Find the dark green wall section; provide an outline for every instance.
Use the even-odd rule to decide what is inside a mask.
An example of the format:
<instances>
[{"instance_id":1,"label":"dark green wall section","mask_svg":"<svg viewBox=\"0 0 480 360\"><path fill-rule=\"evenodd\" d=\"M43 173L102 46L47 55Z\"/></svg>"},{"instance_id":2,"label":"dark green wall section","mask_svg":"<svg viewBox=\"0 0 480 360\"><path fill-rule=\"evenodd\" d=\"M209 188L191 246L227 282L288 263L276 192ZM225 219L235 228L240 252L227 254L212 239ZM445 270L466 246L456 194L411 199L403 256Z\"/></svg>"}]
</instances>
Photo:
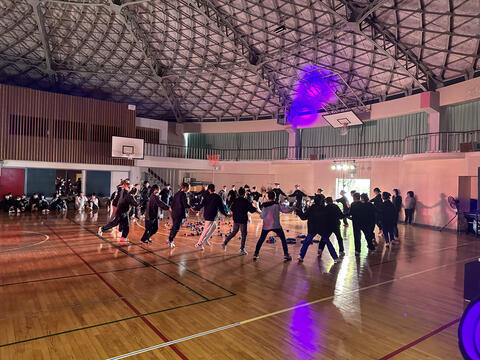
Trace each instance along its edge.
<instances>
[{"instance_id":1,"label":"dark green wall section","mask_svg":"<svg viewBox=\"0 0 480 360\"><path fill-rule=\"evenodd\" d=\"M88 196L93 193L96 193L99 197L105 196L109 196L110 191L111 173L108 171L87 171L86 178L86 195Z\"/></svg>"},{"instance_id":2,"label":"dark green wall section","mask_svg":"<svg viewBox=\"0 0 480 360\"><path fill-rule=\"evenodd\" d=\"M55 192L56 169L49 169L27 168L27 182L26 186L27 194L31 195L34 193L43 193L47 197L51 197Z\"/></svg>"}]
</instances>

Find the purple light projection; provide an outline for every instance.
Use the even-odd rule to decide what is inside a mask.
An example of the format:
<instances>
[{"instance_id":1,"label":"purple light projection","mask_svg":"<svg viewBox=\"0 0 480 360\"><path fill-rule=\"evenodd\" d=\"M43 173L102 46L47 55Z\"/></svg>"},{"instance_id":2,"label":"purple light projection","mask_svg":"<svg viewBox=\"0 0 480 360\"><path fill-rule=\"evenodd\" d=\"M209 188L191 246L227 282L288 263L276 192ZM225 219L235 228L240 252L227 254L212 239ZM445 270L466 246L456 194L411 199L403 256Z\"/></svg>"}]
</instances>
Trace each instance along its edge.
<instances>
[{"instance_id":1,"label":"purple light projection","mask_svg":"<svg viewBox=\"0 0 480 360\"><path fill-rule=\"evenodd\" d=\"M458 331L460 349L465 359L477 360L480 359L480 299L478 299L469 305L465 311L462 317Z\"/></svg>"},{"instance_id":2,"label":"purple light projection","mask_svg":"<svg viewBox=\"0 0 480 360\"><path fill-rule=\"evenodd\" d=\"M333 101L336 97L335 93L337 88L334 74L315 65L307 65L300 71L300 78L296 86L295 95L294 99L291 104L287 114L287 123L292 125L293 130L299 127L310 127L315 123L320 115L319 112L325 104Z\"/></svg>"}]
</instances>

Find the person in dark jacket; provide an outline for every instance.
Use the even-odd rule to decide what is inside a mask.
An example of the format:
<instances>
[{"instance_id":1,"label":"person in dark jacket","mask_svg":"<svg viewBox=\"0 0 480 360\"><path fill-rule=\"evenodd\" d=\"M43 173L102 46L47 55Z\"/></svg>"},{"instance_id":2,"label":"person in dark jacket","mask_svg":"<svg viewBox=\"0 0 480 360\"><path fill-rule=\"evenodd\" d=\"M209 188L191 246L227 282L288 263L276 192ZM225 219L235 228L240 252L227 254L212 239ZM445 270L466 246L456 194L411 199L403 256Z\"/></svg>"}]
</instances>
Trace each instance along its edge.
<instances>
[{"instance_id":1,"label":"person in dark jacket","mask_svg":"<svg viewBox=\"0 0 480 360\"><path fill-rule=\"evenodd\" d=\"M226 247L230 240L237 234L240 229L241 233L241 238L240 255L247 255L245 248L247 232L248 215L249 211L251 213L258 212L258 210L245 198L246 192L244 188L240 188L238 191L238 196L233 203L230 210L233 214L233 219L234 223L233 228L231 232L225 239L222 245L223 250L226 250Z\"/></svg>"},{"instance_id":2,"label":"person in dark jacket","mask_svg":"<svg viewBox=\"0 0 480 360\"><path fill-rule=\"evenodd\" d=\"M49 210L52 211L66 211L67 209L67 207L65 202L62 198L61 200L60 194L56 193L55 193L52 200L49 205Z\"/></svg>"},{"instance_id":3,"label":"person in dark jacket","mask_svg":"<svg viewBox=\"0 0 480 360\"><path fill-rule=\"evenodd\" d=\"M343 240L340 229L340 221L345 216L337 205L333 203L333 200L330 196L325 199L326 206L325 207L325 213L328 230L335 235L339 246L339 251L340 255L345 255ZM320 257L326 244L325 242L321 244L319 244L318 254Z\"/></svg>"},{"instance_id":4,"label":"person in dark jacket","mask_svg":"<svg viewBox=\"0 0 480 360\"><path fill-rule=\"evenodd\" d=\"M256 186L253 186L252 189L251 196L253 201L258 202L259 200L262 196L263 195L259 192L257 190Z\"/></svg>"},{"instance_id":5,"label":"person in dark jacket","mask_svg":"<svg viewBox=\"0 0 480 360\"><path fill-rule=\"evenodd\" d=\"M209 184L207 190L208 188L208 195L205 196L201 204L194 209L199 212L201 208L204 208L204 228L200 237L198 241L194 246L199 249L204 250L203 244L210 245L209 241L208 241L213 234L216 228L216 219L219 211L220 212L227 217L227 212L224 204L220 196L215 193L215 184Z\"/></svg>"},{"instance_id":6,"label":"person in dark jacket","mask_svg":"<svg viewBox=\"0 0 480 360\"><path fill-rule=\"evenodd\" d=\"M140 191L140 199L141 197L140 203L141 215L144 215L146 209L146 205L149 198L150 189L150 185L148 181L144 181L143 185Z\"/></svg>"},{"instance_id":7,"label":"person in dark jacket","mask_svg":"<svg viewBox=\"0 0 480 360\"><path fill-rule=\"evenodd\" d=\"M237 195L237 191L236 190L235 185L232 185L232 187L230 191L228 192L227 201L227 206L230 207L235 199L236 199Z\"/></svg>"},{"instance_id":8,"label":"person in dark jacket","mask_svg":"<svg viewBox=\"0 0 480 360\"><path fill-rule=\"evenodd\" d=\"M226 206L227 202L227 197L228 195L227 190L227 186L225 185L224 184L222 190L219 191L219 195L222 199L222 200Z\"/></svg>"},{"instance_id":9,"label":"person in dark jacket","mask_svg":"<svg viewBox=\"0 0 480 360\"><path fill-rule=\"evenodd\" d=\"M305 256L309 246L313 243L313 239L316 235L320 235L321 239L319 244L319 248L326 245L331 255L335 262L339 262L338 256L334 248L329 239L332 232L328 223L329 217L328 211L325 206L325 199L323 195L319 195L314 198L314 204L311 206L304 212L300 209L296 210L297 215L303 220L307 220L308 234L303 243L298 259L299 262L303 262ZM319 249L319 255L321 255L321 251Z\"/></svg>"},{"instance_id":10,"label":"person in dark jacket","mask_svg":"<svg viewBox=\"0 0 480 360\"><path fill-rule=\"evenodd\" d=\"M172 196L172 192L170 184L166 184L166 185L160 192L160 200L168 206L170 205L170 201ZM160 218L163 219L164 217L164 213L163 208L160 212Z\"/></svg>"},{"instance_id":11,"label":"person in dark jacket","mask_svg":"<svg viewBox=\"0 0 480 360\"><path fill-rule=\"evenodd\" d=\"M287 195L281 190L280 185L279 183L275 183L275 188L271 190L275 193L275 201L278 202L280 201L280 195L287 197Z\"/></svg>"},{"instance_id":12,"label":"person in dark jacket","mask_svg":"<svg viewBox=\"0 0 480 360\"><path fill-rule=\"evenodd\" d=\"M399 237L398 226L399 217L401 210L403 201L399 189L393 189L394 194L392 198L392 202L397 212L397 214L396 221L394 227L394 235L397 239Z\"/></svg>"},{"instance_id":13,"label":"person in dark jacket","mask_svg":"<svg viewBox=\"0 0 480 360\"><path fill-rule=\"evenodd\" d=\"M129 233L129 212L131 206L138 206L137 202L135 201L133 197L130 193L130 189L131 185L128 179L124 179L118 187L120 187L118 202L116 210L112 220L104 226L98 229L98 234L101 236L103 232L109 230L118 225L119 225L119 230L122 231L121 241L128 241L127 237Z\"/></svg>"},{"instance_id":14,"label":"person in dark jacket","mask_svg":"<svg viewBox=\"0 0 480 360\"><path fill-rule=\"evenodd\" d=\"M145 244L152 243L151 238L158 230L159 213L158 215L159 208L165 210L169 209L168 205L159 197L159 187L155 183L152 187L152 194L149 199L146 206L145 215L145 231L140 241Z\"/></svg>"},{"instance_id":15,"label":"person in dark jacket","mask_svg":"<svg viewBox=\"0 0 480 360\"><path fill-rule=\"evenodd\" d=\"M345 216L344 215L343 222L345 227L349 227L348 226L347 216L349 212L349 204L348 200L345 195L347 193L343 190L341 190L340 193L341 197L335 200L338 203L342 204L342 211Z\"/></svg>"},{"instance_id":16,"label":"person in dark jacket","mask_svg":"<svg viewBox=\"0 0 480 360\"><path fill-rule=\"evenodd\" d=\"M383 202L381 206L382 222L383 228L383 232L385 237L386 247L389 247L391 242L393 245L394 237L394 227L397 221L398 215L397 211L394 205L390 200L391 194L387 192L383 192L382 195Z\"/></svg>"},{"instance_id":17,"label":"person in dark jacket","mask_svg":"<svg viewBox=\"0 0 480 360\"><path fill-rule=\"evenodd\" d=\"M373 189L373 191L375 195L371 200L368 200L375 206L376 212L376 224L379 230L380 234L381 234L383 230L382 221L382 213L381 215L383 199L382 201L382 198L381 191L378 187Z\"/></svg>"},{"instance_id":18,"label":"person in dark jacket","mask_svg":"<svg viewBox=\"0 0 480 360\"><path fill-rule=\"evenodd\" d=\"M35 192L31 198L30 198L28 207L30 211L38 211L39 209L40 198L38 194L36 193Z\"/></svg>"},{"instance_id":19,"label":"person in dark jacket","mask_svg":"<svg viewBox=\"0 0 480 360\"><path fill-rule=\"evenodd\" d=\"M191 207L188 203L186 194L189 190L190 186L188 183L182 183L181 188L173 197L171 203L171 211L172 225L167 243L171 248L175 247L174 239L178 232L182 224L182 222L186 217L186 211Z\"/></svg>"},{"instance_id":20,"label":"person in dark jacket","mask_svg":"<svg viewBox=\"0 0 480 360\"><path fill-rule=\"evenodd\" d=\"M296 208L302 209L303 205L303 198L308 196L305 193L300 190L300 185L295 185L295 189L297 189L290 195L287 196L290 197L294 197L296 202Z\"/></svg>"},{"instance_id":21,"label":"person in dark jacket","mask_svg":"<svg viewBox=\"0 0 480 360\"><path fill-rule=\"evenodd\" d=\"M374 233L376 214L375 206L369 202L368 194L363 194L355 193L353 196L354 201L350 207L350 216L352 220L355 249L355 254L359 255L361 251L361 233L363 233L367 242L368 249L371 251L376 250L373 241L375 236Z\"/></svg>"}]
</instances>

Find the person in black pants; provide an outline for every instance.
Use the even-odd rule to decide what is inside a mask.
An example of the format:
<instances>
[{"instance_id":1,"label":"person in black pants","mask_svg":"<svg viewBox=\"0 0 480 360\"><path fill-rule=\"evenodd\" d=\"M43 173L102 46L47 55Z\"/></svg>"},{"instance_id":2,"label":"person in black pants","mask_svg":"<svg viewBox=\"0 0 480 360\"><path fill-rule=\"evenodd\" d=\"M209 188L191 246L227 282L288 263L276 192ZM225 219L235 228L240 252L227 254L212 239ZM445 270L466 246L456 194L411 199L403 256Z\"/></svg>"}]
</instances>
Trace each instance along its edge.
<instances>
[{"instance_id":1,"label":"person in black pants","mask_svg":"<svg viewBox=\"0 0 480 360\"><path fill-rule=\"evenodd\" d=\"M98 234L101 236L103 232L113 228L119 224L119 229L122 233L121 241L128 241L127 237L129 233L129 212L131 206L138 206L137 202L135 201L133 197L129 192L131 185L128 179L124 179L119 186L121 189L116 210L112 220L104 226L98 229Z\"/></svg>"},{"instance_id":2,"label":"person in black pants","mask_svg":"<svg viewBox=\"0 0 480 360\"><path fill-rule=\"evenodd\" d=\"M178 232L182 224L182 220L186 218L186 211L190 206L187 201L186 193L189 191L190 185L187 183L182 183L181 188L174 196L171 201L171 210L172 226L170 230L169 238L166 242L171 248L175 247L174 239Z\"/></svg>"},{"instance_id":3,"label":"person in black pants","mask_svg":"<svg viewBox=\"0 0 480 360\"><path fill-rule=\"evenodd\" d=\"M332 233L335 234L339 247L339 251L340 255L345 255L344 248L343 240L340 229L340 220L345 216L337 205L333 203L333 200L330 196L324 199L326 204L325 209L325 213L327 228L330 234ZM319 244L318 254L320 257L326 244L325 242Z\"/></svg>"},{"instance_id":4,"label":"person in black pants","mask_svg":"<svg viewBox=\"0 0 480 360\"><path fill-rule=\"evenodd\" d=\"M368 249L371 251L376 250L373 241L375 236L374 231L376 215L376 211L374 205L370 203L367 194L363 194L355 193L353 196L354 201L350 207L350 215L353 225L353 231L355 247L355 254L359 255L361 251L361 233L363 233L367 242Z\"/></svg>"},{"instance_id":5,"label":"person in black pants","mask_svg":"<svg viewBox=\"0 0 480 360\"><path fill-rule=\"evenodd\" d=\"M296 202L296 208L301 209L303 208L303 198L308 196L305 193L300 190L300 185L295 185L295 189L297 189L290 195L287 196L290 197L294 197Z\"/></svg>"},{"instance_id":6,"label":"person in black pants","mask_svg":"<svg viewBox=\"0 0 480 360\"><path fill-rule=\"evenodd\" d=\"M276 202L280 202L280 195L287 197L287 195L281 190L280 185L279 183L275 183L275 188L271 190L274 192L275 196L275 200Z\"/></svg>"},{"instance_id":7,"label":"person in black pants","mask_svg":"<svg viewBox=\"0 0 480 360\"><path fill-rule=\"evenodd\" d=\"M252 189L251 196L253 201L258 202L259 200L262 196L263 195L259 192L257 190L256 186L253 186Z\"/></svg>"},{"instance_id":8,"label":"person in black pants","mask_svg":"<svg viewBox=\"0 0 480 360\"><path fill-rule=\"evenodd\" d=\"M416 205L416 200L413 191L408 191L405 200L404 204L405 214L405 223L411 225L413 220L413 217Z\"/></svg>"},{"instance_id":9,"label":"person in black pants","mask_svg":"<svg viewBox=\"0 0 480 360\"><path fill-rule=\"evenodd\" d=\"M303 220L307 220L308 234L304 241L298 257L298 262L303 262L308 248L313 242L313 238L317 235L321 236L319 246L318 257L322 254L321 248L323 249L326 245L335 263L339 261L338 256L333 245L331 243L329 239L331 233L331 227L329 224L329 217L327 213L328 211L324 203L325 199L323 195L318 195L314 197L314 204L311 206L304 212L300 209L296 210L297 215Z\"/></svg>"},{"instance_id":10,"label":"person in black pants","mask_svg":"<svg viewBox=\"0 0 480 360\"><path fill-rule=\"evenodd\" d=\"M230 191L228 192L227 201L227 206L230 207L237 196L237 192L235 188L235 185L232 185L232 187Z\"/></svg>"},{"instance_id":11,"label":"person in black pants","mask_svg":"<svg viewBox=\"0 0 480 360\"><path fill-rule=\"evenodd\" d=\"M396 209L394 205L390 200L391 194L387 192L383 192L382 195L383 202L381 206L382 223L383 227L383 231L385 238L386 246L387 248L391 245L389 244L394 242L394 228L398 214Z\"/></svg>"},{"instance_id":12,"label":"person in black pants","mask_svg":"<svg viewBox=\"0 0 480 360\"><path fill-rule=\"evenodd\" d=\"M150 189L150 185L148 181L144 181L143 185L140 191L140 195L141 201L140 200L141 215L144 215L146 207L147 202L149 198Z\"/></svg>"},{"instance_id":13,"label":"person in black pants","mask_svg":"<svg viewBox=\"0 0 480 360\"><path fill-rule=\"evenodd\" d=\"M246 191L243 187L238 190L238 198L235 199L230 210L233 214L233 219L234 223L232 232L227 236L222 244L222 249L225 250L228 243L238 232L240 229L241 233L241 238L240 255L246 255L248 254L245 248L247 233L248 212L254 213L259 211L245 198Z\"/></svg>"},{"instance_id":14,"label":"person in black pants","mask_svg":"<svg viewBox=\"0 0 480 360\"><path fill-rule=\"evenodd\" d=\"M375 206L376 212L376 224L379 230L380 234L381 234L383 230L382 223L382 213L381 215L382 208L382 204L383 202L381 194L381 190L377 187L373 191L375 195L370 201Z\"/></svg>"},{"instance_id":15,"label":"person in black pants","mask_svg":"<svg viewBox=\"0 0 480 360\"><path fill-rule=\"evenodd\" d=\"M345 216L344 215L343 222L345 227L349 227L348 226L347 216L349 212L349 204L348 200L345 195L346 194L344 190L341 190L340 193L341 197L335 200L338 203L342 204L342 211Z\"/></svg>"},{"instance_id":16,"label":"person in black pants","mask_svg":"<svg viewBox=\"0 0 480 360\"><path fill-rule=\"evenodd\" d=\"M159 219L158 212L159 208L165 210L169 209L168 205L161 200L158 195L159 191L158 185L154 184L152 187L152 193L147 203L145 213L145 231L140 241L145 244L152 243L151 238L158 230L158 223Z\"/></svg>"},{"instance_id":17,"label":"person in black pants","mask_svg":"<svg viewBox=\"0 0 480 360\"><path fill-rule=\"evenodd\" d=\"M401 210L402 206L402 197L400 193L399 189L393 189L394 194L392 198L392 202L397 212L397 215L394 227L394 235L397 239L399 236L398 227L398 223Z\"/></svg>"}]
</instances>

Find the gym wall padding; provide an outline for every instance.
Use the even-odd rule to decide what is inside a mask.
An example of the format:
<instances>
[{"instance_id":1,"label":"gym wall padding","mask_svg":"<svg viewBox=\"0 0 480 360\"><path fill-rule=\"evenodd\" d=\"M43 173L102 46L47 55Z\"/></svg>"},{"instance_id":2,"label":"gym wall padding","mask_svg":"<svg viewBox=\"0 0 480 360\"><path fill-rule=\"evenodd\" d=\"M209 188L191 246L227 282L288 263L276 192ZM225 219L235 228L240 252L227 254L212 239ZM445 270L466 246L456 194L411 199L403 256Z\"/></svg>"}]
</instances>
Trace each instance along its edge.
<instances>
[{"instance_id":1,"label":"gym wall padding","mask_svg":"<svg viewBox=\"0 0 480 360\"><path fill-rule=\"evenodd\" d=\"M86 178L86 195L88 196L94 192L99 198L104 196L108 197L110 195L111 171L87 171Z\"/></svg>"},{"instance_id":2,"label":"gym wall padding","mask_svg":"<svg viewBox=\"0 0 480 360\"><path fill-rule=\"evenodd\" d=\"M21 195L24 191L24 169L20 168L2 168L0 178L0 197L10 192L14 195Z\"/></svg>"},{"instance_id":3,"label":"gym wall padding","mask_svg":"<svg viewBox=\"0 0 480 360\"><path fill-rule=\"evenodd\" d=\"M51 197L55 192L56 169L26 168L27 174L27 185L26 187L27 195L31 195L34 193L42 193L47 197Z\"/></svg>"}]
</instances>

